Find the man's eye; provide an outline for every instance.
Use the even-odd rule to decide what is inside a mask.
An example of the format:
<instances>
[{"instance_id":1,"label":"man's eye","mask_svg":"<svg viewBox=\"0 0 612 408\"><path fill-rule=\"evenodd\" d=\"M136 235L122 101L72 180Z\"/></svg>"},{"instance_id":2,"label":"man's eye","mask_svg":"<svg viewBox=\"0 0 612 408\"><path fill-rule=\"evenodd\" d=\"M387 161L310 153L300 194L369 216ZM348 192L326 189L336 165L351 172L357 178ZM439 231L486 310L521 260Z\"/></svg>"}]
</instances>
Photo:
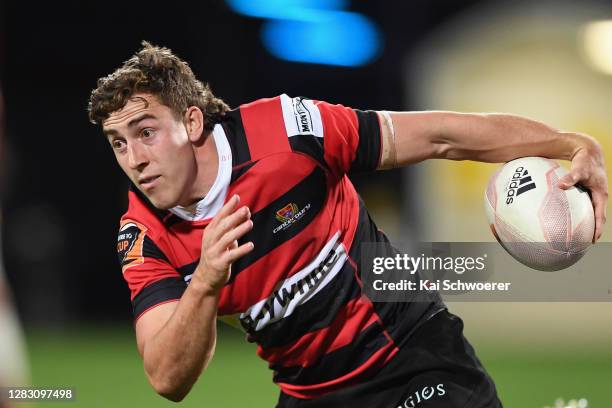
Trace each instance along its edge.
<instances>
[{"instance_id":1,"label":"man's eye","mask_svg":"<svg viewBox=\"0 0 612 408\"><path fill-rule=\"evenodd\" d=\"M124 147L125 145L124 141L120 140L115 140L111 142L113 149L120 149Z\"/></svg>"},{"instance_id":2,"label":"man's eye","mask_svg":"<svg viewBox=\"0 0 612 408\"><path fill-rule=\"evenodd\" d=\"M154 130L152 129L145 129L142 131L142 135L146 138L150 137L154 135Z\"/></svg>"}]
</instances>

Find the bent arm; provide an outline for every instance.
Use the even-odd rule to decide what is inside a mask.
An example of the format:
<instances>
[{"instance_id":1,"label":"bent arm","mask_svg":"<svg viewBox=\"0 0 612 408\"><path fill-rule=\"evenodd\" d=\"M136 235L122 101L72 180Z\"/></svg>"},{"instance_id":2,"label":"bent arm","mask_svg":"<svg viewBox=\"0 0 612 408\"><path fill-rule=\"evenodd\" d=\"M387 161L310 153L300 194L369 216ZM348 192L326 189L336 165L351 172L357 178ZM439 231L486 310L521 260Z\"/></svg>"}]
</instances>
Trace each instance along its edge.
<instances>
[{"instance_id":1,"label":"bent arm","mask_svg":"<svg viewBox=\"0 0 612 408\"><path fill-rule=\"evenodd\" d=\"M136 333L139 352L143 357L145 372L150 383L157 393L173 401L180 401L186 396L213 356L216 342L216 324L218 293L197 282L191 282L179 302L165 303L150 310L140 317L136 324Z\"/></svg>"},{"instance_id":2,"label":"bent arm","mask_svg":"<svg viewBox=\"0 0 612 408\"><path fill-rule=\"evenodd\" d=\"M222 288L229 279L232 263L254 249L252 241L239 246L237 240L251 230L253 225L248 207L237 209L240 199L235 194L223 207L207 226L202 237L202 248L200 260L187 288L178 302L167 303L150 310L139 319L136 325L138 347L144 361L145 372L151 384L159 394L175 402L183 399L192 387L213 356L216 342L216 321L219 296Z\"/></svg>"}]
</instances>

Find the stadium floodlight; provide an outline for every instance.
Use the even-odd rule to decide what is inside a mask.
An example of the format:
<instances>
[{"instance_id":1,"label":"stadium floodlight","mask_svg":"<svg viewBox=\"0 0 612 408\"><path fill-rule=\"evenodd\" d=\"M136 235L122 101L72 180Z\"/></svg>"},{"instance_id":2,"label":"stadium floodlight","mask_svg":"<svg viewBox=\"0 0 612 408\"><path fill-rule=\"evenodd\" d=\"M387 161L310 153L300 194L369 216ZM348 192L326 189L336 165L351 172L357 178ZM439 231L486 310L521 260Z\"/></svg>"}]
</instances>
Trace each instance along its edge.
<instances>
[{"instance_id":1,"label":"stadium floodlight","mask_svg":"<svg viewBox=\"0 0 612 408\"><path fill-rule=\"evenodd\" d=\"M330 65L348 67L364 65L374 60L380 53L382 46L382 38L376 25L367 16L342 10L348 6L348 0L268 0L255 2L248 0L226 0L227 5L234 11L247 16L266 19L261 32L261 39L266 49L275 57L292 62Z\"/></svg>"},{"instance_id":2,"label":"stadium floodlight","mask_svg":"<svg viewBox=\"0 0 612 408\"><path fill-rule=\"evenodd\" d=\"M345 9L348 5L348 0L266 0L262 1L242 0L226 0L226 4L235 12L244 15L252 17L270 19L303 19L309 10L336 10Z\"/></svg>"},{"instance_id":3,"label":"stadium floodlight","mask_svg":"<svg viewBox=\"0 0 612 408\"><path fill-rule=\"evenodd\" d=\"M335 11L331 12L310 13L310 18L306 20L271 20L266 22L262 30L262 41L271 54L281 59L297 62L344 66L359 66L367 64L376 58L381 48L381 40L377 30L373 23L363 15L349 12Z\"/></svg>"}]
</instances>

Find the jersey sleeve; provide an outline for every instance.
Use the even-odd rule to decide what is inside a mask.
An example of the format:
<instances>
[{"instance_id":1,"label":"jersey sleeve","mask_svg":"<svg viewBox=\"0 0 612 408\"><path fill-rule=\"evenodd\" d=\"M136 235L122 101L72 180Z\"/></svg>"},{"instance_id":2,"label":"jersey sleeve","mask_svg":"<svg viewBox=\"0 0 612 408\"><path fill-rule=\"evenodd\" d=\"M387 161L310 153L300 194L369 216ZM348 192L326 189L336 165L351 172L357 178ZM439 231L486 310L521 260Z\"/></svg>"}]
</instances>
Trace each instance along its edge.
<instances>
[{"instance_id":1,"label":"jersey sleeve","mask_svg":"<svg viewBox=\"0 0 612 408\"><path fill-rule=\"evenodd\" d=\"M143 224L131 219L122 219L118 233L117 250L119 261L124 278L131 292L131 298L135 321L148 310L160 304L180 299L186 288L186 284L179 273L170 263L168 259L151 237L148 228Z\"/></svg>"},{"instance_id":2,"label":"jersey sleeve","mask_svg":"<svg viewBox=\"0 0 612 408\"><path fill-rule=\"evenodd\" d=\"M292 150L308 154L322 163L333 173L340 176L350 172L374 171L379 166L381 151L381 130L379 116L375 111L365 111L300 97L292 98L286 95L281 95L281 102L286 130Z\"/></svg>"}]
</instances>

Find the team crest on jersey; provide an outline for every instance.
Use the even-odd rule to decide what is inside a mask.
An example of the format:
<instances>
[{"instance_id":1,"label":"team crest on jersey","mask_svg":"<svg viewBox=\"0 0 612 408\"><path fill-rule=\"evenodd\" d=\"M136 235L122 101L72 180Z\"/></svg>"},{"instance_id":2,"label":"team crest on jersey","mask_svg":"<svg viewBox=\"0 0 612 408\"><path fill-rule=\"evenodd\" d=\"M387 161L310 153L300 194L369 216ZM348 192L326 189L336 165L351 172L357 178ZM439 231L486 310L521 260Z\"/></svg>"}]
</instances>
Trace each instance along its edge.
<instances>
[{"instance_id":1,"label":"team crest on jersey","mask_svg":"<svg viewBox=\"0 0 612 408\"><path fill-rule=\"evenodd\" d=\"M298 205L294 203L290 203L285 206L277 211L276 212L276 219L282 223L274 228L273 233L275 234L280 231L287 229L304 216L305 213L310 209L311 205L310 203L306 204L302 209L299 209Z\"/></svg>"},{"instance_id":2,"label":"team crest on jersey","mask_svg":"<svg viewBox=\"0 0 612 408\"><path fill-rule=\"evenodd\" d=\"M117 241L117 251L119 259L123 272L130 267L142 264L144 262L143 251L143 244L145 235L147 228L141 224L131 220L127 220L121 223Z\"/></svg>"},{"instance_id":3,"label":"team crest on jersey","mask_svg":"<svg viewBox=\"0 0 612 408\"><path fill-rule=\"evenodd\" d=\"M276 217L280 222L284 222L287 221L293 217L299 210L298 211L298 206L294 203L290 203L276 212Z\"/></svg>"}]
</instances>

